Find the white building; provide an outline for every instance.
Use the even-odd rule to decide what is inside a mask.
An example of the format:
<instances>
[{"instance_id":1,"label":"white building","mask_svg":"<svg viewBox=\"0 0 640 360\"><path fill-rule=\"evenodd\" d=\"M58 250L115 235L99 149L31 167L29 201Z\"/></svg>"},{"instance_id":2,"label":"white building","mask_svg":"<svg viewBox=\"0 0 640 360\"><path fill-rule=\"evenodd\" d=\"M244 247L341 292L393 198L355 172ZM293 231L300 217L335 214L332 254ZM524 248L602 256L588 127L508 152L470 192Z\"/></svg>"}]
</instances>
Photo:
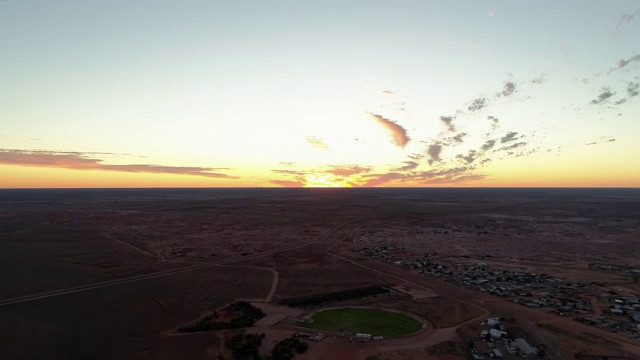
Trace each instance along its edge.
<instances>
[{"instance_id":1,"label":"white building","mask_svg":"<svg viewBox=\"0 0 640 360\"><path fill-rule=\"evenodd\" d=\"M491 329L489 332L492 338L496 338L499 339L503 337L504 336L506 336L506 332L499 330L495 329Z\"/></svg>"},{"instance_id":2,"label":"white building","mask_svg":"<svg viewBox=\"0 0 640 360\"><path fill-rule=\"evenodd\" d=\"M513 343L514 347L515 347L519 348L521 353L524 355L537 355L538 353L538 349L530 345L527 341L521 338L517 338Z\"/></svg>"}]
</instances>

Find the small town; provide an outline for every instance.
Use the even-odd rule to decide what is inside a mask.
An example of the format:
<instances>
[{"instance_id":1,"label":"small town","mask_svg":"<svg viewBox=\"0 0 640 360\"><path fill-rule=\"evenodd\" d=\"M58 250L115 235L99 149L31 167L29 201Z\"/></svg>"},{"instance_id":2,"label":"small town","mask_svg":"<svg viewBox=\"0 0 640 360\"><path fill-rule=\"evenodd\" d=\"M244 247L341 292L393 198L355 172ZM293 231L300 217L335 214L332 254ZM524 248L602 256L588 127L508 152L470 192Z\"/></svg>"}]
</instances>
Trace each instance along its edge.
<instances>
[{"instance_id":1,"label":"small town","mask_svg":"<svg viewBox=\"0 0 640 360\"><path fill-rule=\"evenodd\" d=\"M427 258L412 260L395 258L391 254L397 248L393 246L379 246L372 248L360 248L354 249L355 252L368 257L388 262L404 268L416 270L428 276L439 277L450 283L466 287L475 290L485 292L497 297L514 298L510 301L527 307L536 308L562 316L580 315L591 313L591 305L589 301L578 296L584 292L585 285L581 283L573 283L543 274L528 273L504 270L497 270L487 267L486 263L479 261L472 265L460 263L449 265L434 261Z\"/></svg>"},{"instance_id":2,"label":"small town","mask_svg":"<svg viewBox=\"0 0 640 360\"><path fill-rule=\"evenodd\" d=\"M485 292L497 297L507 298L512 302L520 305L561 316L572 316L575 320L610 332L623 334L631 338L640 338L640 301L635 297L624 297L604 292L596 297L599 302L608 304L608 308L604 309L601 315L594 315L591 302L582 295L589 291L585 284L552 277L545 274L529 273L489 268L486 263L481 260L474 263L462 263L446 264L430 259L430 254L421 259L406 259L396 255L404 252L404 248L378 241L375 246L354 248L352 251L367 257L417 271L425 275L441 278L448 282L478 291ZM633 274L640 272L637 267L621 265L603 264L591 264L590 269L602 271L612 271Z\"/></svg>"},{"instance_id":3,"label":"small town","mask_svg":"<svg viewBox=\"0 0 640 360\"><path fill-rule=\"evenodd\" d=\"M619 297L609 294L601 294L600 299L608 302L611 306L604 311L602 315L596 316L592 316L576 317L575 320L607 331L624 334L635 339L640 339L640 299L633 297Z\"/></svg>"},{"instance_id":4,"label":"small town","mask_svg":"<svg viewBox=\"0 0 640 360\"><path fill-rule=\"evenodd\" d=\"M472 359L479 360L490 358L502 359L543 357L544 353L544 347L539 348L533 345L526 339L524 335L517 335L502 323L508 323L508 321L498 317L490 317L484 321L480 325L482 329L477 336L465 338L465 343L471 350Z\"/></svg>"}]
</instances>

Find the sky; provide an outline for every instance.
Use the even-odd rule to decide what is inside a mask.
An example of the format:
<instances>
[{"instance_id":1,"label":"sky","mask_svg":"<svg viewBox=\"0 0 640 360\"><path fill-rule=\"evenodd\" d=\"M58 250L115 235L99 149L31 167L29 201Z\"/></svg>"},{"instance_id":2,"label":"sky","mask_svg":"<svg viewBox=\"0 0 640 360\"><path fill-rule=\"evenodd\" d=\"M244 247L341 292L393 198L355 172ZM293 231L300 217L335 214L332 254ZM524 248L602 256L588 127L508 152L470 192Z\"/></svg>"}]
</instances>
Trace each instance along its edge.
<instances>
[{"instance_id":1,"label":"sky","mask_svg":"<svg viewBox=\"0 0 640 360\"><path fill-rule=\"evenodd\" d=\"M115 187L296 187L305 186L458 187L640 187L640 2L633 0L503 0L341 1L77 0L0 0L0 188Z\"/></svg>"}]
</instances>

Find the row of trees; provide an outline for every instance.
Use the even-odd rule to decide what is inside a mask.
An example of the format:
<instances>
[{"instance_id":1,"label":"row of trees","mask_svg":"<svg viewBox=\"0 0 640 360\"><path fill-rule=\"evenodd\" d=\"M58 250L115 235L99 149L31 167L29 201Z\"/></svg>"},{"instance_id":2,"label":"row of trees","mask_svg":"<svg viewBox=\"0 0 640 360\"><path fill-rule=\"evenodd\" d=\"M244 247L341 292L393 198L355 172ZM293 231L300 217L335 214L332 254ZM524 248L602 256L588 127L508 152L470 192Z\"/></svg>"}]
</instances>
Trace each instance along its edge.
<instances>
[{"instance_id":1,"label":"row of trees","mask_svg":"<svg viewBox=\"0 0 640 360\"><path fill-rule=\"evenodd\" d=\"M281 300L280 304L294 307L298 307L333 301L339 301L376 294L389 292L390 290L381 286L371 286L367 287L345 290L315 295L296 298Z\"/></svg>"},{"instance_id":2,"label":"row of trees","mask_svg":"<svg viewBox=\"0 0 640 360\"><path fill-rule=\"evenodd\" d=\"M194 332L229 329L234 329L253 326L257 320L262 318L267 315L260 309L244 301L239 301L231 304L222 311L227 311L240 312L241 315L232 319L229 323L219 322L214 321L219 317L217 312L209 316L194 324L184 326L177 331L182 332Z\"/></svg>"}]
</instances>

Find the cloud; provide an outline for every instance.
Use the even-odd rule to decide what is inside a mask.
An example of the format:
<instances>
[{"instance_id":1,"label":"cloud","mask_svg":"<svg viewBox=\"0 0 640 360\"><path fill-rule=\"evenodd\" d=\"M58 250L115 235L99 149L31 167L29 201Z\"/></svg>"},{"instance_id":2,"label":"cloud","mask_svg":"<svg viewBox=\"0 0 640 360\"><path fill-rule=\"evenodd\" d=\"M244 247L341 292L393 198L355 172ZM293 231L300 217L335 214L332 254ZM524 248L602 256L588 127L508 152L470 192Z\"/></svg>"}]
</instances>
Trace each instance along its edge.
<instances>
[{"instance_id":1,"label":"cloud","mask_svg":"<svg viewBox=\"0 0 640 360\"><path fill-rule=\"evenodd\" d=\"M616 28L620 28L622 26L631 22L634 18L636 14L640 13L640 12L637 12L633 14L625 13L623 13L618 20L617 25L616 23Z\"/></svg>"},{"instance_id":2,"label":"cloud","mask_svg":"<svg viewBox=\"0 0 640 360\"><path fill-rule=\"evenodd\" d=\"M380 115L369 112L367 113L392 134L394 140L393 142L398 146L404 148L411 139L407 136L407 131L400 125L395 122Z\"/></svg>"},{"instance_id":3,"label":"cloud","mask_svg":"<svg viewBox=\"0 0 640 360\"><path fill-rule=\"evenodd\" d=\"M627 95L630 97L634 97L639 95L640 83L637 83L629 82L627 88Z\"/></svg>"},{"instance_id":4,"label":"cloud","mask_svg":"<svg viewBox=\"0 0 640 360\"><path fill-rule=\"evenodd\" d=\"M625 67L631 63L634 62L640 61L640 54L631 57L627 59L619 59L615 67L609 70L608 75L612 72Z\"/></svg>"},{"instance_id":5,"label":"cloud","mask_svg":"<svg viewBox=\"0 0 640 360\"><path fill-rule=\"evenodd\" d=\"M411 153L408 157L413 160L419 160L424 158L424 154L414 153L412 155Z\"/></svg>"},{"instance_id":6,"label":"cloud","mask_svg":"<svg viewBox=\"0 0 640 360\"><path fill-rule=\"evenodd\" d=\"M456 129L454 123L453 125L453 121L455 117L449 116L440 116L440 120L445 124L450 132L455 132Z\"/></svg>"},{"instance_id":7,"label":"cloud","mask_svg":"<svg viewBox=\"0 0 640 360\"><path fill-rule=\"evenodd\" d=\"M454 167L456 168L451 168L443 170L432 170L424 171L418 174L417 176L425 178L431 178L459 174L467 171L470 169L467 167Z\"/></svg>"},{"instance_id":8,"label":"cloud","mask_svg":"<svg viewBox=\"0 0 640 360\"><path fill-rule=\"evenodd\" d=\"M534 78L531 82L531 83L536 84L541 84L545 82L546 82L546 74L544 74L536 78Z\"/></svg>"},{"instance_id":9,"label":"cloud","mask_svg":"<svg viewBox=\"0 0 640 360\"><path fill-rule=\"evenodd\" d=\"M520 142L507 146L505 146L493 151L507 151L516 149L526 145L528 143L524 142Z\"/></svg>"},{"instance_id":10,"label":"cloud","mask_svg":"<svg viewBox=\"0 0 640 360\"><path fill-rule=\"evenodd\" d=\"M493 132L499 128L499 120L497 117L491 116L487 116L487 117L491 122L492 120L491 128Z\"/></svg>"},{"instance_id":11,"label":"cloud","mask_svg":"<svg viewBox=\"0 0 640 360\"><path fill-rule=\"evenodd\" d=\"M392 169L392 171L408 171L416 169L419 165L419 163L415 161L405 161L402 163L406 165L396 168Z\"/></svg>"},{"instance_id":12,"label":"cloud","mask_svg":"<svg viewBox=\"0 0 640 360\"><path fill-rule=\"evenodd\" d=\"M516 84L510 81L504 84L504 88L503 89L499 94L499 95L504 96L508 96L512 95L515 91L516 87Z\"/></svg>"},{"instance_id":13,"label":"cloud","mask_svg":"<svg viewBox=\"0 0 640 360\"><path fill-rule=\"evenodd\" d=\"M591 145L595 145L607 142L615 142L616 140L615 138L607 136L602 136L597 139L597 140L586 143L584 144L589 146Z\"/></svg>"},{"instance_id":14,"label":"cloud","mask_svg":"<svg viewBox=\"0 0 640 360\"><path fill-rule=\"evenodd\" d=\"M270 183L281 186L286 187L301 187L305 185L306 184L302 181L288 180L270 180Z\"/></svg>"},{"instance_id":15,"label":"cloud","mask_svg":"<svg viewBox=\"0 0 640 360\"><path fill-rule=\"evenodd\" d=\"M451 136L451 140L452 140L458 143L462 143L465 136L467 136L467 133L463 132L461 133L459 133L452 137Z\"/></svg>"},{"instance_id":16,"label":"cloud","mask_svg":"<svg viewBox=\"0 0 640 360\"><path fill-rule=\"evenodd\" d=\"M467 181L480 180L484 179L486 176L482 174L463 174L465 175L447 176L436 178L426 180L424 184L451 184L465 182Z\"/></svg>"},{"instance_id":17,"label":"cloud","mask_svg":"<svg viewBox=\"0 0 640 360\"><path fill-rule=\"evenodd\" d=\"M362 184L369 187L382 185L392 181L398 181L413 184L427 185L432 184L437 184L456 183L465 181L483 179L484 175L471 173L472 168L464 166L446 169L436 169L419 172L405 173L393 172L381 174L375 174L365 175L366 181Z\"/></svg>"},{"instance_id":18,"label":"cloud","mask_svg":"<svg viewBox=\"0 0 640 360\"><path fill-rule=\"evenodd\" d=\"M431 170L420 173L416 175L416 180L420 183L425 185L434 184L444 184L457 183L472 180L478 180L484 178L484 175L471 173L472 168L466 167L457 167L443 170Z\"/></svg>"},{"instance_id":19,"label":"cloud","mask_svg":"<svg viewBox=\"0 0 640 360\"><path fill-rule=\"evenodd\" d=\"M363 186L368 187L372 187L381 185L389 182L395 180L401 179L405 179L407 176L400 173L386 173L384 174L376 174L366 175L367 180L363 183Z\"/></svg>"},{"instance_id":20,"label":"cloud","mask_svg":"<svg viewBox=\"0 0 640 360\"><path fill-rule=\"evenodd\" d=\"M481 147L482 152L483 151L487 151L494 147L495 146L497 141L494 139L486 141Z\"/></svg>"},{"instance_id":21,"label":"cloud","mask_svg":"<svg viewBox=\"0 0 640 360\"><path fill-rule=\"evenodd\" d=\"M619 100L614 103L616 105L620 105L625 103L629 100L627 98L623 98Z\"/></svg>"},{"instance_id":22,"label":"cloud","mask_svg":"<svg viewBox=\"0 0 640 360\"><path fill-rule=\"evenodd\" d=\"M92 156L100 153L63 152L35 150L0 149L0 164L39 167L62 168L80 170L96 170L141 173L169 174L199 176L214 178L238 178L217 171L222 170L230 170L227 168L192 167L174 166L167 166L151 164L132 164L118 165L104 164L102 159L97 158Z\"/></svg>"},{"instance_id":23,"label":"cloud","mask_svg":"<svg viewBox=\"0 0 640 360\"><path fill-rule=\"evenodd\" d=\"M332 174L338 176L349 176L357 174L366 173L372 169L369 167L364 167L357 165L332 165L328 170L324 170L323 172Z\"/></svg>"},{"instance_id":24,"label":"cloud","mask_svg":"<svg viewBox=\"0 0 640 360\"><path fill-rule=\"evenodd\" d=\"M325 149L329 148L323 141L318 138L314 136L307 136L306 139L306 141L314 147L319 148Z\"/></svg>"},{"instance_id":25,"label":"cloud","mask_svg":"<svg viewBox=\"0 0 640 360\"><path fill-rule=\"evenodd\" d=\"M307 173L303 171L294 170L282 169L273 169L270 171L277 173L289 175L303 175Z\"/></svg>"},{"instance_id":26,"label":"cloud","mask_svg":"<svg viewBox=\"0 0 640 360\"><path fill-rule=\"evenodd\" d=\"M504 143L516 140L518 139L517 135L519 134L516 132L510 132L505 135L506 136L501 137L500 142L503 143Z\"/></svg>"},{"instance_id":27,"label":"cloud","mask_svg":"<svg viewBox=\"0 0 640 360\"><path fill-rule=\"evenodd\" d=\"M598 98L591 101L590 104L592 104L597 105L607 101L607 100L615 94L614 92L611 92L610 88L606 87L604 87L601 92L598 96Z\"/></svg>"},{"instance_id":28,"label":"cloud","mask_svg":"<svg viewBox=\"0 0 640 360\"><path fill-rule=\"evenodd\" d=\"M427 154L428 154L430 158L428 161L430 165L434 162L441 161L440 156L442 149L442 145L440 144L432 144L428 146L427 150Z\"/></svg>"},{"instance_id":29,"label":"cloud","mask_svg":"<svg viewBox=\"0 0 640 360\"><path fill-rule=\"evenodd\" d=\"M394 94L394 92L390 90L382 90L381 92L385 94Z\"/></svg>"},{"instance_id":30,"label":"cloud","mask_svg":"<svg viewBox=\"0 0 640 360\"><path fill-rule=\"evenodd\" d=\"M487 16L492 18L496 16L496 14L494 12L490 11L488 13L487 11Z\"/></svg>"},{"instance_id":31,"label":"cloud","mask_svg":"<svg viewBox=\"0 0 640 360\"><path fill-rule=\"evenodd\" d=\"M471 104L468 106L468 110L472 112L478 111L486 107L487 105L487 99L485 98L478 98L474 100L473 100Z\"/></svg>"},{"instance_id":32,"label":"cloud","mask_svg":"<svg viewBox=\"0 0 640 360\"><path fill-rule=\"evenodd\" d=\"M467 155L460 154L455 157L458 159L463 160L467 162L469 164L475 161L479 155L475 150L469 150Z\"/></svg>"}]
</instances>

